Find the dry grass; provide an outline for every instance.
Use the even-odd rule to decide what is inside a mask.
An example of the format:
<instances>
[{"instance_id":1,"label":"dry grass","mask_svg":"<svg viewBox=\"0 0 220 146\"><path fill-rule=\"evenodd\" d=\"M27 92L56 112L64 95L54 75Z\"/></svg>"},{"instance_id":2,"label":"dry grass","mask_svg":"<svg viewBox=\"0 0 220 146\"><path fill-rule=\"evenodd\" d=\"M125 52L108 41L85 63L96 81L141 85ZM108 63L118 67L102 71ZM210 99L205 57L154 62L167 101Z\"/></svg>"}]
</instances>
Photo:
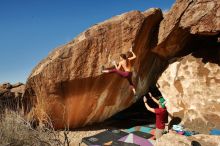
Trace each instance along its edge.
<instances>
[{"instance_id":1,"label":"dry grass","mask_svg":"<svg viewBox=\"0 0 220 146\"><path fill-rule=\"evenodd\" d=\"M6 100L4 103L0 98L0 146L78 146L82 138L86 136L90 136L98 133L104 130L99 129L97 130L88 129L87 128L74 131L69 131L69 128L64 129L61 131L54 131L53 127L49 117L44 111L43 104L37 111L34 107L25 117L23 116L24 110L21 106L10 100ZM32 122L36 119L33 117L38 117L37 125ZM32 121L31 123L27 121ZM35 128L32 127L35 126Z\"/></svg>"},{"instance_id":2,"label":"dry grass","mask_svg":"<svg viewBox=\"0 0 220 146\"><path fill-rule=\"evenodd\" d=\"M32 128L30 123L24 120L21 115L15 112L11 111L6 111L2 116L1 114L0 123L0 145L3 146L58 146L65 145L69 146L70 140L69 142L68 135L68 131L64 131L63 133L63 137L50 126L48 127L48 125L52 124L48 123L47 122L47 126L41 125L39 126L35 129ZM60 140L63 139L62 141Z\"/></svg>"}]
</instances>

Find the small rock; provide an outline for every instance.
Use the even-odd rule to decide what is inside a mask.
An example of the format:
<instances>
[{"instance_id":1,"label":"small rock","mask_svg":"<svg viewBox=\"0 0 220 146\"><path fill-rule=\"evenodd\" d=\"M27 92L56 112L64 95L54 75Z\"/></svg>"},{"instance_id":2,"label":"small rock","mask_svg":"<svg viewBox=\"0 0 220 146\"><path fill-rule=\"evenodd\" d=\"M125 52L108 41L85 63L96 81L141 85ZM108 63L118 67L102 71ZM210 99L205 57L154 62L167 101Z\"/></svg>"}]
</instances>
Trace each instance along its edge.
<instances>
[{"instance_id":1,"label":"small rock","mask_svg":"<svg viewBox=\"0 0 220 146\"><path fill-rule=\"evenodd\" d=\"M7 89L11 89L12 87L13 86L9 83L3 83L1 86L2 88Z\"/></svg>"}]
</instances>

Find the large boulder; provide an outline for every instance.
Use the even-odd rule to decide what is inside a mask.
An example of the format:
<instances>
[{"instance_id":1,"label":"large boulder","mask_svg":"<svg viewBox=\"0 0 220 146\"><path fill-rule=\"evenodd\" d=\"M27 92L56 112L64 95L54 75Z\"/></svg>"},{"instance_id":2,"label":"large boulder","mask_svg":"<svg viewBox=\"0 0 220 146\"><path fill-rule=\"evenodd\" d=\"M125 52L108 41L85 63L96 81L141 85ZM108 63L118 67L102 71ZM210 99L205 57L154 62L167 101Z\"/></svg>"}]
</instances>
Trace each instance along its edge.
<instances>
[{"instance_id":1,"label":"large boulder","mask_svg":"<svg viewBox=\"0 0 220 146\"><path fill-rule=\"evenodd\" d=\"M160 84L162 93L168 100L168 111L174 116L179 116L183 119L183 123L194 130L207 133L212 128L220 128L220 114L219 116L220 109L219 105L220 99L220 88L219 84L220 78L220 45L218 41L220 30L220 19L219 15L220 11L220 2L217 0L210 1L202 0L178 0L171 10L167 13L160 26L159 33L158 45L154 48L153 52L167 59L170 64L166 70L163 73L158 82ZM192 53L192 55L186 55Z\"/></svg>"},{"instance_id":2,"label":"large boulder","mask_svg":"<svg viewBox=\"0 0 220 146\"><path fill-rule=\"evenodd\" d=\"M167 68L158 81L160 85L160 89L166 99L168 100L167 107L170 114L176 117L182 117L182 123L187 127L204 133L208 133L213 128L220 128L220 95L220 67L218 64L209 62L204 63L202 58L198 58L191 55L188 55L173 63Z\"/></svg>"},{"instance_id":3,"label":"large boulder","mask_svg":"<svg viewBox=\"0 0 220 146\"><path fill-rule=\"evenodd\" d=\"M24 98L28 108L32 108L31 111L38 120L45 120L45 117L49 117L55 128L63 128L67 126L71 128L79 127L96 122L102 121L108 118L114 114L130 106L135 100L131 90L130 90L128 82L115 74L101 74L101 66L111 67L111 61L114 60L119 61L119 55L128 51L133 42L134 44L134 51L138 58L133 62L134 66L134 73L133 78L139 95L147 88L143 87L149 85L146 81L147 76L143 75L151 69L150 64L143 68L141 67L146 61L147 56L149 56L149 49L155 44L155 40L151 39L151 36L156 32L159 23L162 19L162 14L160 9L151 9L145 12L134 11L119 15L103 22L93 26L81 34L72 41L67 44L56 49L45 59L40 62L34 69L28 79L26 85L26 89Z\"/></svg>"},{"instance_id":4,"label":"large boulder","mask_svg":"<svg viewBox=\"0 0 220 146\"><path fill-rule=\"evenodd\" d=\"M213 1L205 0L177 0L169 12L165 15L163 20L160 25L158 37L158 45L154 48L153 52L155 52L161 56L169 59L186 50L186 46L189 50L189 46L194 44L195 37L203 37L207 36L212 37L216 39L220 32L220 4L219 0L211 0Z\"/></svg>"},{"instance_id":5,"label":"large boulder","mask_svg":"<svg viewBox=\"0 0 220 146\"><path fill-rule=\"evenodd\" d=\"M177 80L164 73L160 79L159 83L162 87L162 94L166 97L171 97L177 101L181 101L177 108L175 104L168 107L170 114L178 113L183 119L187 112L186 118L193 119L196 115L199 119L203 116L215 120L207 123L204 117L201 123L203 126L208 125L209 128L216 127L216 123L219 119L215 112L201 116L205 110L209 109L211 105L203 106L203 110L197 114L190 114L188 107L198 110L199 105L206 103L208 98L215 99L214 88L217 89L213 83L211 88L208 83L212 83L214 81L204 78L215 72L219 65L220 52L218 40L219 40L220 24L219 10L220 4L218 0L177 0L176 3L168 13L164 15L163 21L161 11L157 9L151 9L145 12L134 11L117 16L94 26L82 33L72 41L67 44L56 49L46 58L39 63L34 69L28 79L24 99L26 106L26 112L32 111L31 113L40 120L48 120L48 116L56 128L64 128L66 124L71 128L79 127L84 125L102 121L131 105L135 100L129 86L127 81L114 74L101 74L100 70L102 65L106 67L111 67L111 60L119 61L119 54L127 52L133 42L134 44L134 50L137 55L137 59L133 62L134 68L133 80L136 86L138 95L144 95L150 86L156 83L158 78L166 68L170 69L169 64L181 62L177 59L192 53L198 62L199 58L203 58L202 62L197 63L206 68L207 63L212 64L208 72L201 72L202 75L198 74L200 68L197 69L192 67L196 80L189 80L192 85L198 81L204 83L199 86L201 93L208 96L206 99L199 96L202 100L197 101L197 94L192 94L192 89L188 85L188 79L192 76L187 76L179 77L177 82L169 82L166 80ZM196 101L191 105L186 102L190 96ZM211 90L209 97L208 92L203 93L204 88ZM173 88L178 86L178 90L172 92ZM216 106L214 111L219 112L219 108ZM188 69L182 68L181 73ZM216 82L219 80L216 75ZM191 60L189 56L185 58ZM183 106L184 110L180 110ZM204 129L199 130L204 131Z\"/></svg>"}]
</instances>

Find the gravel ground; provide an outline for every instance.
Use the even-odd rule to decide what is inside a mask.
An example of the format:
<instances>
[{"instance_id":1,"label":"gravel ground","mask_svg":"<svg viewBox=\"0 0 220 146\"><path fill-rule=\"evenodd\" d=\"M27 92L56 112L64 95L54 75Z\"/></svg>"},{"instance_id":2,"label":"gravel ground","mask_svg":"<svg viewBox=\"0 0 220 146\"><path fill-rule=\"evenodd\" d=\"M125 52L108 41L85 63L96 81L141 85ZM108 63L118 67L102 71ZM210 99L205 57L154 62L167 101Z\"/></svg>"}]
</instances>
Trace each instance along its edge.
<instances>
[{"instance_id":1,"label":"gravel ground","mask_svg":"<svg viewBox=\"0 0 220 146\"><path fill-rule=\"evenodd\" d=\"M79 142L80 144L83 137L88 137L99 133L105 130L106 129L102 129L102 130L87 131L78 131L70 132L68 135L69 140L70 138L70 145L73 146L79 146ZM80 146L86 146L86 145L82 143Z\"/></svg>"}]
</instances>

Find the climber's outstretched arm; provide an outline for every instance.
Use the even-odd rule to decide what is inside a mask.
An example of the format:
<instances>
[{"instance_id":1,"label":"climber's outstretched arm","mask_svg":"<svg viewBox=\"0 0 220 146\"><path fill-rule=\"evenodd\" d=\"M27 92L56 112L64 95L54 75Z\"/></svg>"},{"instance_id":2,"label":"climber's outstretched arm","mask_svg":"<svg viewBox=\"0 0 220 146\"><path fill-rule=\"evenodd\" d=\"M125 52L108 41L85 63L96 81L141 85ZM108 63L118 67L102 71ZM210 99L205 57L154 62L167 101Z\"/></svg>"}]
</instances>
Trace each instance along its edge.
<instances>
[{"instance_id":1,"label":"climber's outstretched arm","mask_svg":"<svg viewBox=\"0 0 220 146\"><path fill-rule=\"evenodd\" d=\"M143 100L145 104L145 106L147 109L148 110L154 113L155 113L155 109L150 107L147 103L147 98L144 96Z\"/></svg>"},{"instance_id":2,"label":"climber's outstretched arm","mask_svg":"<svg viewBox=\"0 0 220 146\"><path fill-rule=\"evenodd\" d=\"M159 101L151 95L150 91L149 93L148 93L150 97L151 97L153 101L159 105L160 105Z\"/></svg>"}]
</instances>

